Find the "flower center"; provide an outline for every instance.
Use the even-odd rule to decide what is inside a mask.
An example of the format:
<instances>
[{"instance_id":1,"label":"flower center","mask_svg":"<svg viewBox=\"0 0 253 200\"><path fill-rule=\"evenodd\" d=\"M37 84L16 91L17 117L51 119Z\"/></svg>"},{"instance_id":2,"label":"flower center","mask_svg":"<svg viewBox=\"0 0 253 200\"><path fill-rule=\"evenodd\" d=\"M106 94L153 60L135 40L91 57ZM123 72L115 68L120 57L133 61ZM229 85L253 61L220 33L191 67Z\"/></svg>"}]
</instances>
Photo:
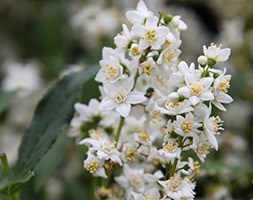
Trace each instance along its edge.
<instances>
[{"instance_id":1,"label":"flower center","mask_svg":"<svg viewBox=\"0 0 253 200\"><path fill-rule=\"evenodd\" d=\"M193 130L193 126L192 128L193 122L189 120L185 120L187 121L184 121L181 127L184 132L187 133L188 133Z\"/></svg>"},{"instance_id":2,"label":"flower center","mask_svg":"<svg viewBox=\"0 0 253 200\"><path fill-rule=\"evenodd\" d=\"M150 43L151 45L152 42L157 40L157 36L156 29L149 29L145 31L145 36L147 39L148 43Z\"/></svg>"},{"instance_id":3,"label":"flower center","mask_svg":"<svg viewBox=\"0 0 253 200\"><path fill-rule=\"evenodd\" d=\"M101 145L101 149L102 148L104 152L109 153L114 149L115 149L115 143L110 141L109 141L105 142L105 143Z\"/></svg>"},{"instance_id":4,"label":"flower center","mask_svg":"<svg viewBox=\"0 0 253 200\"><path fill-rule=\"evenodd\" d=\"M176 102L176 103L171 102L168 100L167 102L166 100L165 106L169 111L170 109L171 108L178 107L182 104L180 102Z\"/></svg>"},{"instance_id":5,"label":"flower center","mask_svg":"<svg viewBox=\"0 0 253 200\"><path fill-rule=\"evenodd\" d=\"M225 93L227 93L229 88L230 88L229 79L226 79L222 80L219 84L219 88Z\"/></svg>"},{"instance_id":6,"label":"flower center","mask_svg":"<svg viewBox=\"0 0 253 200\"><path fill-rule=\"evenodd\" d=\"M167 151L171 153L175 152L177 149L178 145L176 142L174 145L172 140L169 140L167 144L163 143L163 148Z\"/></svg>"},{"instance_id":7,"label":"flower center","mask_svg":"<svg viewBox=\"0 0 253 200\"><path fill-rule=\"evenodd\" d=\"M154 70L154 69L150 64L147 64L142 66L143 68L143 72L148 75L150 76Z\"/></svg>"},{"instance_id":8,"label":"flower center","mask_svg":"<svg viewBox=\"0 0 253 200\"><path fill-rule=\"evenodd\" d=\"M97 171L99 167L97 161L93 160L92 160L88 162L87 165L87 169L90 173L94 174L93 173L97 172Z\"/></svg>"},{"instance_id":9,"label":"flower center","mask_svg":"<svg viewBox=\"0 0 253 200\"><path fill-rule=\"evenodd\" d=\"M104 70L103 69L103 73L107 74L106 75L106 80L110 80L108 79L113 78L117 76L118 75L118 71L116 67L108 64L106 64L106 66Z\"/></svg>"},{"instance_id":10,"label":"flower center","mask_svg":"<svg viewBox=\"0 0 253 200\"><path fill-rule=\"evenodd\" d=\"M165 55L165 59L168 63L169 62L175 57L175 53L171 52L173 53L169 52Z\"/></svg>"},{"instance_id":11,"label":"flower center","mask_svg":"<svg viewBox=\"0 0 253 200\"><path fill-rule=\"evenodd\" d=\"M145 141L149 141L150 139L149 134L145 131L143 131L138 134L138 135L141 140Z\"/></svg>"},{"instance_id":12,"label":"flower center","mask_svg":"<svg viewBox=\"0 0 253 200\"><path fill-rule=\"evenodd\" d=\"M125 154L126 156L128 161L135 161L136 159L137 154L137 150L133 148L128 148Z\"/></svg>"},{"instance_id":13,"label":"flower center","mask_svg":"<svg viewBox=\"0 0 253 200\"><path fill-rule=\"evenodd\" d=\"M178 192L180 189L180 187L182 183L182 179L181 178L177 179L176 179L173 177L171 177L169 183L168 181L167 185L172 192Z\"/></svg>"},{"instance_id":14,"label":"flower center","mask_svg":"<svg viewBox=\"0 0 253 200\"><path fill-rule=\"evenodd\" d=\"M200 144L198 146L198 152L203 155L205 155L209 154L209 150L210 146L208 144L204 143Z\"/></svg>"},{"instance_id":15,"label":"flower center","mask_svg":"<svg viewBox=\"0 0 253 200\"><path fill-rule=\"evenodd\" d=\"M130 180L130 184L135 188L138 189L143 186L144 183L142 178L141 175L132 175Z\"/></svg>"},{"instance_id":16,"label":"flower center","mask_svg":"<svg viewBox=\"0 0 253 200\"><path fill-rule=\"evenodd\" d=\"M140 52L138 46L133 46L135 47L132 47L130 51L133 56L136 56L140 54Z\"/></svg>"},{"instance_id":17,"label":"flower center","mask_svg":"<svg viewBox=\"0 0 253 200\"><path fill-rule=\"evenodd\" d=\"M190 85L190 89L192 94L197 96L201 94L202 93L202 89L200 85L201 84L192 83L191 81Z\"/></svg>"},{"instance_id":18,"label":"flower center","mask_svg":"<svg viewBox=\"0 0 253 200\"><path fill-rule=\"evenodd\" d=\"M121 103L125 101L126 98L125 95L123 95L119 93L117 93L114 98L114 99L117 103Z\"/></svg>"}]
</instances>

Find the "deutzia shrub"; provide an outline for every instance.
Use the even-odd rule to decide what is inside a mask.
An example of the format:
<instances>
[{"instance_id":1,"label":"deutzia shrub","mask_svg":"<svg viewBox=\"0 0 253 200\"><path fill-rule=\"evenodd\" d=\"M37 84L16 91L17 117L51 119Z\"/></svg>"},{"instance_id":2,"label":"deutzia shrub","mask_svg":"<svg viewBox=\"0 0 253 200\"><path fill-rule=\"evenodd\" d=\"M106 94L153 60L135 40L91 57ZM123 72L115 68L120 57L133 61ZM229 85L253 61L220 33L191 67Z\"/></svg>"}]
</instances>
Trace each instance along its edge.
<instances>
[{"instance_id":1,"label":"deutzia shrub","mask_svg":"<svg viewBox=\"0 0 253 200\"><path fill-rule=\"evenodd\" d=\"M216 64L226 61L230 54L230 49L212 44L208 47L203 46L203 55L199 56L196 63L187 64L179 58L181 52L179 48L181 44L180 33L188 28L180 17L162 13L157 16L148 10L144 2L140 1L137 6L137 10L132 10L125 13L130 25L123 24L122 30L114 39L116 48L104 48L99 70L95 78L101 85L101 102L93 98L88 105L77 103L75 106L76 114L71 123L72 127L71 135L76 136L81 140L79 144L88 146L84 167L94 177L101 177L107 180L98 182L96 195L100 198L107 199L121 198L142 200L147 199L194 199L195 193L195 175L199 173L200 163L204 162L211 149L219 150L216 137L222 129L222 121L219 116L212 116L213 106L223 111L227 110L224 105L232 102L232 98L228 95L229 83L232 75L226 75L226 70L215 69Z\"/></svg>"}]
</instances>

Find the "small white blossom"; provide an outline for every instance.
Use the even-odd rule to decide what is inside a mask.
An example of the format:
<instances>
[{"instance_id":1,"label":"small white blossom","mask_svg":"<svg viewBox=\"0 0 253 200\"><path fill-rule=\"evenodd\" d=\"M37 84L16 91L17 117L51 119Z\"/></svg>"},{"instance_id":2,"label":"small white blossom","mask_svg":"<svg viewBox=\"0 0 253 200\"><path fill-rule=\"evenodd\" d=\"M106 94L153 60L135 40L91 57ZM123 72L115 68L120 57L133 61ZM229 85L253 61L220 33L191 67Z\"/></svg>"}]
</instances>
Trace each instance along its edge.
<instances>
[{"instance_id":1,"label":"small white blossom","mask_svg":"<svg viewBox=\"0 0 253 200\"><path fill-rule=\"evenodd\" d=\"M169 197L175 200L179 200L183 198L194 198L194 191L193 193L194 184L190 182L190 180L186 178L182 179L179 175L180 174L176 174L175 176L166 181L158 181L161 186L162 184L162 186L167 197Z\"/></svg>"},{"instance_id":2,"label":"small white blossom","mask_svg":"<svg viewBox=\"0 0 253 200\"><path fill-rule=\"evenodd\" d=\"M158 18L154 16L151 16L147 18L145 25L134 25L132 29L133 33L137 35L136 36L140 37L139 47L141 50L145 50L146 49L150 46L154 49L159 49L164 42L165 42L166 36L169 32L169 27L157 26L158 20Z\"/></svg>"},{"instance_id":3,"label":"small white blossom","mask_svg":"<svg viewBox=\"0 0 253 200\"><path fill-rule=\"evenodd\" d=\"M107 96L103 98L102 102L100 103L99 108L101 110L109 110L116 109L116 110L122 117L126 117L129 115L131 108L131 104L138 104L144 102L146 99L142 93L135 91L131 91L133 87L133 80L128 79L119 85L111 84L104 85L104 90L107 95Z\"/></svg>"},{"instance_id":4,"label":"small white blossom","mask_svg":"<svg viewBox=\"0 0 253 200\"><path fill-rule=\"evenodd\" d=\"M209 77L198 79L193 75L191 74L186 74L185 77L186 86L179 88L177 92L187 98L191 101L192 105L196 105L197 104L201 101L209 101L214 99L213 93L209 90L210 87L213 82L213 78Z\"/></svg>"},{"instance_id":5,"label":"small white blossom","mask_svg":"<svg viewBox=\"0 0 253 200\"><path fill-rule=\"evenodd\" d=\"M122 66L116 58L112 56L110 56L109 60L101 60L100 62L101 68L97 74L95 80L101 82L109 82L113 83L117 81L121 78L125 77L123 74L123 68Z\"/></svg>"},{"instance_id":6,"label":"small white blossom","mask_svg":"<svg viewBox=\"0 0 253 200\"><path fill-rule=\"evenodd\" d=\"M212 45L207 48L204 44L203 49L203 51L206 58L214 60L216 63L223 62L227 60L228 59L231 52L230 48L226 48L222 49L221 48L220 46L217 46L213 44L210 44Z\"/></svg>"},{"instance_id":7,"label":"small white blossom","mask_svg":"<svg viewBox=\"0 0 253 200\"><path fill-rule=\"evenodd\" d=\"M137 5L137 10L135 10L127 11L126 14L127 19L134 24L143 24L147 17L152 16L153 16L153 13L147 9L146 5L145 5L144 1L141 0Z\"/></svg>"},{"instance_id":8,"label":"small white blossom","mask_svg":"<svg viewBox=\"0 0 253 200\"><path fill-rule=\"evenodd\" d=\"M95 156L89 153L87 158L84 162L84 168L92 174L93 176L98 177L107 178L107 175L105 174L105 170L103 166L104 164L104 160L102 160Z\"/></svg>"}]
</instances>

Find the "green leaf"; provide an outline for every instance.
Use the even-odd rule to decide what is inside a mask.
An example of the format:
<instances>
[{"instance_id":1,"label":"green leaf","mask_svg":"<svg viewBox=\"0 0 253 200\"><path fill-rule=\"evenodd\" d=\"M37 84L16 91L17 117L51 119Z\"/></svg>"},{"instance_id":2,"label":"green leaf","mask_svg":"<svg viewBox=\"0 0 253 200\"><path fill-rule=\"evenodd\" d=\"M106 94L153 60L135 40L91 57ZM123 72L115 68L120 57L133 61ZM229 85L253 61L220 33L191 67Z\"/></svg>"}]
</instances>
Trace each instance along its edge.
<instances>
[{"instance_id":1,"label":"green leaf","mask_svg":"<svg viewBox=\"0 0 253 200\"><path fill-rule=\"evenodd\" d=\"M61 80L54 86L53 86L39 103L37 107L32 121L30 127L26 131L23 137L19 151L19 155L17 164L15 172L21 174L29 170L34 169L35 165L39 160L49 149L55 141L60 132L66 128L70 121L73 115L74 109L74 105L77 100L77 96L81 94L79 94L80 88L86 88L86 94L85 98L88 100L93 97L92 93L87 91L97 91L97 84L95 84L93 78L97 70L98 69L93 67L71 75L67 76ZM86 84L89 85L89 88L85 87Z\"/></svg>"},{"instance_id":2,"label":"green leaf","mask_svg":"<svg viewBox=\"0 0 253 200\"><path fill-rule=\"evenodd\" d=\"M7 108L10 104L12 100L16 97L17 93L17 91L13 91L9 92L0 92L0 114L7 109Z\"/></svg>"},{"instance_id":3,"label":"green leaf","mask_svg":"<svg viewBox=\"0 0 253 200\"><path fill-rule=\"evenodd\" d=\"M61 134L55 143L45 156L39 161L36 167L36 175L34 178L34 183L35 191L38 191L45 186L46 183L55 170L60 164L63 160L67 149L67 143L68 139L66 135L62 134Z\"/></svg>"},{"instance_id":4,"label":"green leaf","mask_svg":"<svg viewBox=\"0 0 253 200\"><path fill-rule=\"evenodd\" d=\"M0 194L5 195L7 196L12 195L26 187L28 182L34 175L34 171L28 171L25 175L17 177L8 177L7 175L3 177L1 177L0 188Z\"/></svg>"},{"instance_id":5,"label":"green leaf","mask_svg":"<svg viewBox=\"0 0 253 200\"><path fill-rule=\"evenodd\" d=\"M32 122L24 134L22 140L19 150L19 157L13 173L15 178L10 179L8 178L2 178L0 181L0 193L4 194L9 193L23 189L32 176L29 172L34 171L35 167L38 162L47 152L50 149L60 133L67 127L74 113L74 104L82 99L77 99L83 96L82 102L88 102L90 98L97 97L99 93L97 84L94 80L94 76L97 71L97 67L91 67L76 73L66 76L53 86L46 94L39 103L36 109ZM86 91L84 95L79 93L82 91Z\"/></svg>"}]
</instances>

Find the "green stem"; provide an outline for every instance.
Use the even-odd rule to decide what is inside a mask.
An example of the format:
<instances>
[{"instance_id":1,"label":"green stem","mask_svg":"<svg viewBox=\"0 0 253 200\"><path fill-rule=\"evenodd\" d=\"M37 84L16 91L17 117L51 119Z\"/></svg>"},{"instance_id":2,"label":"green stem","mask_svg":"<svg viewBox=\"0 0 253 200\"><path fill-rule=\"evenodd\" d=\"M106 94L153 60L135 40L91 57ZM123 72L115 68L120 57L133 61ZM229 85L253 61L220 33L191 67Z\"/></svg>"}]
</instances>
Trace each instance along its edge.
<instances>
[{"instance_id":1,"label":"green stem","mask_svg":"<svg viewBox=\"0 0 253 200\"><path fill-rule=\"evenodd\" d=\"M170 176L171 178L173 176L176 170L176 167L178 162L178 158L177 157L174 161L174 162L171 169Z\"/></svg>"},{"instance_id":2,"label":"green stem","mask_svg":"<svg viewBox=\"0 0 253 200\"><path fill-rule=\"evenodd\" d=\"M120 119L120 120L117 131L115 137L115 141L118 142L121 132L121 131L123 127L125 118L121 116Z\"/></svg>"}]
</instances>

